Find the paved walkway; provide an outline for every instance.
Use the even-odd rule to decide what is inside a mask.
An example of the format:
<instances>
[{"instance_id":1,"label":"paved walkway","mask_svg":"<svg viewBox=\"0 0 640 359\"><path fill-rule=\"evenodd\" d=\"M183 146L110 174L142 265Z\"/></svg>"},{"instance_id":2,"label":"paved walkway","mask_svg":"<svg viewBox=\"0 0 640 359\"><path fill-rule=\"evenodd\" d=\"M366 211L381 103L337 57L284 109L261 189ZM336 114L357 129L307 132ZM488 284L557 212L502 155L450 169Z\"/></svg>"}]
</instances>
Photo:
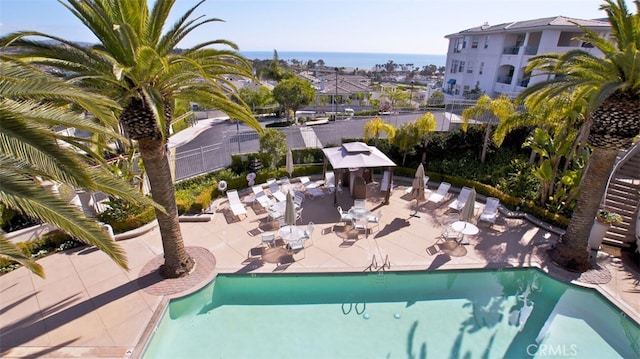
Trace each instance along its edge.
<instances>
[{"instance_id":1,"label":"paved walkway","mask_svg":"<svg viewBox=\"0 0 640 359\"><path fill-rule=\"evenodd\" d=\"M381 264L388 256L392 270L432 270L464 268L511 267L537 266L559 278L585 283L598 289L636 320L640 320L640 299L639 274L618 258L601 253L597 258L596 269L581 275L564 271L549 263L545 252L557 239L555 232L534 225L525 219L508 219L501 215L493 227L481 226L479 235L470 238L470 244L459 248L449 248L440 244L441 223L446 216L447 202L440 206L423 204L418 213L420 217L410 217L416 202L406 199L403 186L395 188L389 206L380 205L383 197L373 189L368 193L367 208L384 210L381 224L368 237L343 224L337 224L339 217L333 202L333 196L305 200L302 223L313 221L316 225L312 246L295 255L293 264L269 263L249 258L250 250L260 244L260 233L271 230L265 211L256 204L248 209L248 217L238 221L223 202L210 222L181 223L185 244L197 263L193 274L182 279L164 280L156 272L162 261L162 248L159 232L155 229L138 237L120 242L128 256L130 270L126 271L114 264L107 256L91 247L79 248L40 259L48 278L42 279L21 268L0 277L0 356L5 358L44 357L94 357L111 358L138 357L163 307L169 298L183 295L204 286L218 273L281 272L364 271L375 258ZM338 196L339 205L348 209L353 203L346 190Z\"/></svg>"}]
</instances>

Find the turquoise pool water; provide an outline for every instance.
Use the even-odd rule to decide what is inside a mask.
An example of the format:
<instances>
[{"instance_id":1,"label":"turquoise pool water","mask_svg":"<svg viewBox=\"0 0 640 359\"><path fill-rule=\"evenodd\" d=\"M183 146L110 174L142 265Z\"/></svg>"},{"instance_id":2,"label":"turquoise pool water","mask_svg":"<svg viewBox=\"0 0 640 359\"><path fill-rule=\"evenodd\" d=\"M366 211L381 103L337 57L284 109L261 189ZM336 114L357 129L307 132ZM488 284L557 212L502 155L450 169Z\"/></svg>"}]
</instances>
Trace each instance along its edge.
<instances>
[{"instance_id":1,"label":"turquoise pool water","mask_svg":"<svg viewBox=\"0 0 640 359\"><path fill-rule=\"evenodd\" d=\"M593 358L640 358L640 326L595 291L569 285L555 280L535 269L512 269L508 270L314 274L278 274L220 275L211 283L196 293L170 302L142 356L146 358L440 358L564 357Z\"/></svg>"}]
</instances>

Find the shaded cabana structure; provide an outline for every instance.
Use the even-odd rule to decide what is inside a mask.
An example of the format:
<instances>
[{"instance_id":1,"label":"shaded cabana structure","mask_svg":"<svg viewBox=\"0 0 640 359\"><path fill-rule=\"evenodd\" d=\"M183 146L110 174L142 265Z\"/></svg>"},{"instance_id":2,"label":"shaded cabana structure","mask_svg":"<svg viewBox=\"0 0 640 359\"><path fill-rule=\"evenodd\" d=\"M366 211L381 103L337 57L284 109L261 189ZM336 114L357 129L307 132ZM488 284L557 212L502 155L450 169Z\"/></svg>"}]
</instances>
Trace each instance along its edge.
<instances>
[{"instance_id":1,"label":"shaded cabana structure","mask_svg":"<svg viewBox=\"0 0 640 359\"><path fill-rule=\"evenodd\" d=\"M361 196L354 196L354 184L361 181L364 182L363 175L365 170L372 168L387 168L386 173L389 174L384 176L381 185L381 189L386 192L384 204L388 204L391 191L391 186L393 175L393 169L397 165L377 148L361 142L345 143L338 147L326 148L323 149L324 157L323 174L326 175L328 163L330 163L335 173L334 179L336 188L339 186L339 180L349 171L349 176L350 192L354 198ZM334 203L337 203L337 191L334 191Z\"/></svg>"}]
</instances>

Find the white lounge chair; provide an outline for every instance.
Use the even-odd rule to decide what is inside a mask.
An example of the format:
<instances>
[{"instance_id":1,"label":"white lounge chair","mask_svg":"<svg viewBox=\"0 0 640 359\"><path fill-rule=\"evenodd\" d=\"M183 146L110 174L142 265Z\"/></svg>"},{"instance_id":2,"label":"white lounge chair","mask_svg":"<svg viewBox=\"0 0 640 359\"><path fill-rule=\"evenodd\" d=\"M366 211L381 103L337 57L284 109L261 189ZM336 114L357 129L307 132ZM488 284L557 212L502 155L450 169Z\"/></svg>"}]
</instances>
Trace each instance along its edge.
<instances>
[{"instance_id":1,"label":"white lounge chair","mask_svg":"<svg viewBox=\"0 0 640 359\"><path fill-rule=\"evenodd\" d=\"M280 190L279 186L276 181L269 183L269 189L272 196L279 202L285 201L286 199L286 194L281 191Z\"/></svg>"},{"instance_id":2,"label":"white lounge chair","mask_svg":"<svg viewBox=\"0 0 640 359\"><path fill-rule=\"evenodd\" d=\"M428 188L427 184L429 179L429 176L424 176L424 185L425 193L428 189ZM408 194L412 192L413 188L414 187L410 186L405 189L405 194Z\"/></svg>"},{"instance_id":3,"label":"white lounge chair","mask_svg":"<svg viewBox=\"0 0 640 359\"><path fill-rule=\"evenodd\" d=\"M299 178L301 182L305 188L305 192L310 199L313 199L317 197L322 197L326 194L325 193L322 189L318 188L318 183L310 181L309 177L305 176Z\"/></svg>"},{"instance_id":4,"label":"white lounge chair","mask_svg":"<svg viewBox=\"0 0 640 359\"><path fill-rule=\"evenodd\" d=\"M237 190L233 189L234 190L228 190L226 194L227 197L229 202L229 206L235 216L239 216L242 215L247 216L247 212L244 206L239 197Z\"/></svg>"},{"instance_id":5,"label":"white lounge chair","mask_svg":"<svg viewBox=\"0 0 640 359\"><path fill-rule=\"evenodd\" d=\"M489 222L491 225L495 223L497 217L499 204L500 204L499 199L492 197L487 197L485 206L481 214L480 213L479 221Z\"/></svg>"},{"instance_id":6,"label":"white lounge chair","mask_svg":"<svg viewBox=\"0 0 640 359\"><path fill-rule=\"evenodd\" d=\"M456 211L460 211L464 206L465 205L471 191L471 188L467 187L463 187L455 200L449 204L449 208L450 208Z\"/></svg>"},{"instance_id":7,"label":"white lounge chair","mask_svg":"<svg viewBox=\"0 0 640 359\"><path fill-rule=\"evenodd\" d=\"M427 201L430 202L439 203L443 201L447 195L449 190L451 186L451 184L446 182L441 182L437 190L428 197Z\"/></svg>"},{"instance_id":8,"label":"white lounge chair","mask_svg":"<svg viewBox=\"0 0 640 359\"><path fill-rule=\"evenodd\" d=\"M272 204L272 200L267 196L262 187L262 185L256 185L251 187L255 197L256 201L264 208L269 208Z\"/></svg>"}]
</instances>

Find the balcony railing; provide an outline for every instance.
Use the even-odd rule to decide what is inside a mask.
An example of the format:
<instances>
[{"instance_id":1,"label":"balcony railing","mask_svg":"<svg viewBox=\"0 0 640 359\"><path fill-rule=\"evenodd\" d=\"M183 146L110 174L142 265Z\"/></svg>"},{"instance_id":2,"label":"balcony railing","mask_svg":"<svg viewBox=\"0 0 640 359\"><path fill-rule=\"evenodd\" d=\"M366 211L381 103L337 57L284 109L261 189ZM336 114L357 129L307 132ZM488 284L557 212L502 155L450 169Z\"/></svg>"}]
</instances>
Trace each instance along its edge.
<instances>
[{"instance_id":1,"label":"balcony railing","mask_svg":"<svg viewBox=\"0 0 640 359\"><path fill-rule=\"evenodd\" d=\"M508 55L517 55L519 52L520 47L518 46L514 46L512 47L504 47L503 52L503 54Z\"/></svg>"},{"instance_id":2,"label":"balcony railing","mask_svg":"<svg viewBox=\"0 0 640 359\"><path fill-rule=\"evenodd\" d=\"M512 76L498 76L497 82L499 83L506 84L511 84L512 80Z\"/></svg>"}]
</instances>

